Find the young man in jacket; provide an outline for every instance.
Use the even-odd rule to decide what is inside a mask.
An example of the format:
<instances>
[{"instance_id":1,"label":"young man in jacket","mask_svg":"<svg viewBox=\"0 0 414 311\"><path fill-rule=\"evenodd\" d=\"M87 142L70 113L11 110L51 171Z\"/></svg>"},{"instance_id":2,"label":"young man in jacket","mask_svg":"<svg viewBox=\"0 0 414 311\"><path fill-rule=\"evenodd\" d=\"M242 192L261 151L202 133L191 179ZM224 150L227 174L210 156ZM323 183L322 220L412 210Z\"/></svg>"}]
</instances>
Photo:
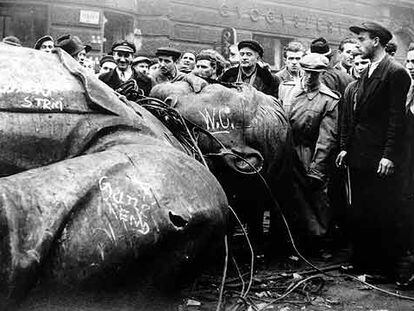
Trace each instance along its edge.
<instances>
[{"instance_id":1,"label":"young man in jacket","mask_svg":"<svg viewBox=\"0 0 414 311\"><path fill-rule=\"evenodd\" d=\"M385 52L385 47L392 37L391 32L381 25L373 22L365 22L360 25L349 27L351 31L357 35L362 56L370 59L371 64L358 81L354 105L352 124L342 134L342 149L336 163L349 165L352 196L352 230L351 241L353 245L353 263L358 272L371 273L388 277L402 283L407 282L407 273L403 275L398 275L401 259L409 255L409 248L407 236L403 229L407 227L405 222L410 220L405 218L403 205L401 204L402 180L401 164L404 147L405 117L405 108L407 93L410 86L410 78L406 70L390 56Z\"/></svg>"}]
</instances>

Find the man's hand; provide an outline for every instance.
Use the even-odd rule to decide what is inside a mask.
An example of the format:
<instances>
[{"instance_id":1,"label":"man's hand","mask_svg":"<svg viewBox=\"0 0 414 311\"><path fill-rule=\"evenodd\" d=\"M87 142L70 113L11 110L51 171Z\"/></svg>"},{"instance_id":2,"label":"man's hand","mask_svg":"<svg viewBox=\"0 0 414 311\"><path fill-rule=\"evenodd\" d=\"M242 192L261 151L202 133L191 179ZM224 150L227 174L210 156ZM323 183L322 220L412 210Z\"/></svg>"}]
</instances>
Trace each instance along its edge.
<instances>
[{"instance_id":1,"label":"man's hand","mask_svg":"<svg viewBox=\"0 0 414 311\"><path fill-rule=\"evenodd\" d=\"M184 81L188 83L195 93L198 93L202 91L204 87L208 85L208 83L203 79L191 73L188 74L184 75L183 75L174 79L174 83L176 81Z\"/></svg>"},{"instance_id":2,"label":"man's hand","mask_svg":"<svg viewBox=\"0 0 414 311\"><path fill-rule=\"evenodd\" d=\"M338 155L335 161L335 163L338 168L341 167L346 167L345 160L347 153L347 151L342 150Z\"/></svg>"},{"instance_id":3,"label":"man's hand","mask_svg":"<svg viewBox=\"0 0 414 311\"><path fill-rule=\"evenodd\" d=\"M382 158L379 163L378 169L377 170L377 174L382 177L389 176L393 174L394 172L394 164L391 160L384 158Z\"/></svg>"}]
</instances>

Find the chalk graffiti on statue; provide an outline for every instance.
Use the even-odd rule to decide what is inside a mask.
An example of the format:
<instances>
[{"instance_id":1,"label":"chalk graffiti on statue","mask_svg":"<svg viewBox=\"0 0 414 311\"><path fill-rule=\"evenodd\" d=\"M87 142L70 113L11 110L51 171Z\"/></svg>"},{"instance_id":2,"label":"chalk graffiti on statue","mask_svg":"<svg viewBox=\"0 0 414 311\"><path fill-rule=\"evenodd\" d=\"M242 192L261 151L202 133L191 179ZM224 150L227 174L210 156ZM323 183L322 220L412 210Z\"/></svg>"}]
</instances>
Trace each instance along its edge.
<instances>
[{"instance_id":1,"label":"chalk graffiti on statue","mask_svg":"<svg viewBox=\"0 0 414 311\"><path fill-rule=\"evenodd\" d=\"M104 205L109 214L121 223L126 230L133 230L141 234L145 235L149 233L150 229L148 222L148 214L152 206L156 205L155 200L145 195L140 195L129 193L113 186L106 175L99 180L99 188L102 194Z\"/></svg>"},{"instance_id":2,"label":"chalk graffiti on statue","mask_svg":"<svg viewBox=\"0 0 414 311\"><path fill-rule=\"evenodd\" d=\"M51 111L63 111L63 104L62 100L52 100L48 98L44 97L30 97L28 96L24 98L24 102L21 104L23 108L28 108L44 110Z\"/></svg>"},{"instance_id":3,"label":"chalk graffiti on statue","mask_svg":"<svg viewBox=\"0 0 414 311\"><path fill-rule=\"evenodd\" d=\"M230 107L223 107L221 108L214 108L210 109L210 111L206 108L204 108L204 111L199 111L199 112L203 118L207 130L214 134L221 133L229 133L229 130L235 128L234 123L230 120L229 116L231 112Z\"/></svg>"}]
</instances>

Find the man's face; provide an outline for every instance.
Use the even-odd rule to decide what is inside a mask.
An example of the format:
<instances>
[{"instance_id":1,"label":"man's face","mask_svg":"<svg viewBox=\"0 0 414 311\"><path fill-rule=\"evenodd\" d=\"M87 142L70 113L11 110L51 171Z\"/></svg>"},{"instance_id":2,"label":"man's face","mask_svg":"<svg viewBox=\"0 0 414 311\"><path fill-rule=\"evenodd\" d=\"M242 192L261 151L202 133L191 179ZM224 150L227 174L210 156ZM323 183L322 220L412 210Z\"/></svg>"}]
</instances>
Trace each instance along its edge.
<instances>
[{"instance_id":1,"label":"man's face","mask_svg":"<svg viewBox=\"0 0 414 311\"><path fill-rule=\"evenodd\" d=\"M204 78L212 78L213 74L215 73L215 69L214 68L209 60L198 60L196 64L196 67L194 73L198 76Z\"/></svg>"},{"instance_id":2,"label":"man's face","mask_svg":"<svg viewBox=\"0 0 414 311\"><path fill-rule=\"evenodd\" d=\"M116 67L116 64L114 62L108 61L106 62L104 62L101 67L100 70L99 74L105 73L108 72Z\"/></svg>"},{"instance_id":3,"label":"man's face","mask_svg":"<svg viewBox=\"0 0 414 311\"><path fill-rule=\"evenodd\" d=\"M159 56L158 57L159 68L163 74L172 73L174 70L175 63L172 56L161 56L163 55Z\"/></svg>"},{"instance_id":4,"label":"man's face","mask_svg":"<svg viewBox=\"0 0 414 311\"><path fill-rule=\"evenodd\" d=\"M352 52L357 48L357 44L351 43L345 43L343 46L343 50L344 51L340 52L340 60L343 66L347 68L350 68L352 65L353 57Z\"/></svg>"},{"instance_id":5,"label":"man's face","mask_svg":"<svg viewBox=\"0 0 414 311\"><path fill-rule=\"evenodd\" d=\"M304 71L303 77L302 77L304 85L311 87L315 86L318 82L320 74L320 72L310 71Z\"/></svg>"},{"instance_id":6,"label":"man's face","mask_svg":"<svg viewBox=\"0 0 414 311\"><path fill-rule=\"evenodd\" d=\"M191 71L194 69L195 65L195 55L191 53L184 53L184 54L181 59L180 64L182 69L186 70Z\"/></svg>"},{"instance_id":7,"label":"man's face","mask_svg":"<svg viewBox=\"0 0 414 311\"><path fill-rule=\"evenodd\" d=\"M259 59L259 56L257 52L247 47L245 47L241 49L240 48L239 52L241 60L241 66L243 67L247 67L247 68L256 66L257 63Z\"/></svg>"},{"instance_id":8,"label":"man's face","mask_svg":"<svg viewBox=\"0 0 414 311\"><path fill-rule=\"evenodd\" d=\"M54 47L54 42L50 40L49 41L45 41L41 44L40 49L40 50L45 52L50 53Z\"/></svg>"},{"instance_id":9,"label":"man's face","mask_svg":"<svg viewBox=\"0 0 414 311\"><path fill-rule=\"evenodd\" d=\"M303 51L294 52L292 51L287 51L286 54L286 58L285 62L287 70L291 72L298 72L300 69L301 68L299 63L303 56Z\"/></svg>"},{"instance_id":10,"label":"man's face","mask_svg":"<svg viewBox=\"0 0 414 311\"><path fill-rule=\"evenodd\" d=\"M406 62L406 67L408 70L410 74L412 79L414 79L414 51L410 51L407 53Z\"/></svg>"},{"instance_id":11,"label":"man's face","mask_svg":"<svg viewBox=\"0 0 414 311\"><path fill-rule=\"evenodd\" d=\"M133 53L125 51L115 51L114 50L113 55L117 68L121 71L126 71L131 65L133 58Z\"/></svg>"},{"instance_id":12,"label":"man's face","mask_svg":"<svg viewBox=\"0 0 414 311\"><path fill-rule=\"evenodd\" d=\"M374 55L374 52L376 48L379 44L379 38L374 36L374 40L370 38L370 34L367 32L361 32L358 34L359 48L359 49L362 53L362 57L365 58L372 59Z\"/></svg>"},{"instance_id":13,"label":"man's face","mask_svg":"<svg viewBox=\"0 0 414 311\"><path fill-rule=\"evenodd\" d=\"M147 75L148 73L148 63L144 62L139 62L141 63L137 63L134 67L135 70L142 73L142 74Z\"/></svg>"},{"instance_id":14,"label":"man's face","mask_svg":"<svg viewBox=\"0 0 414 311\"><path fill-rule=\"evenodd\" d=\"M83 50L81 50L76 56L75 58L82 66L86 57L86 52L84 48Z\"/></svg>"},{"instance_id":15,"label":"man's face","mask_svg":"<svg viewBox=\"0 0 414 311\"><path fill-rule=\"evenodd\" d=\"M354 57L353 62L354 67L358 75L362 75L360 74L369 66L370 62L370 60L368 59L364 59L360 56L362 55L358 55Z\"/></svg>"}]
</instances>

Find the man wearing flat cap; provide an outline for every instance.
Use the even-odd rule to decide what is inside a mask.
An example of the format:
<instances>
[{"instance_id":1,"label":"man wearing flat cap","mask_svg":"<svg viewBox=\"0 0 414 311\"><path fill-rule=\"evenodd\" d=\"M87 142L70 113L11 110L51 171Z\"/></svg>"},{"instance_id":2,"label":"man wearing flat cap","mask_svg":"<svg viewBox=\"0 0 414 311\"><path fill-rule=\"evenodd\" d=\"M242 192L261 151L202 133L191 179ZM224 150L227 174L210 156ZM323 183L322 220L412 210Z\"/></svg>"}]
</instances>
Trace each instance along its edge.
<instances>
[{"instance_id":1,"label":"man wearing flat cap","mask_svg":"<svg viewBox=\"0 0 414 311\"><path fill-rule=\"evenodd\" d=\"M269 70L260 66L258 62L263 56L264 51L260 43L254 40L246 40L238 43L238 47L240 56L240 64L236 67L232 67L225 72L220 79L220 81L230 83L246 83L251 85L260 91L266 94L278 97L279 80L274 77Z\"/></svg>"},{"instance_id":2,"label":"man wearing flat cap","mask_svg":"<svg viewBox=\"0 0 414 311\"><path fill-rule=\"evenodd\" d=\"M100 59L99 63L100 67L99 73L97 75L99 76L104 73L106 73L110 71L116 67L116 64L114 59L112 55L105 55Z\"/></svg>"},{"instance_id":3,"label":"man wearing flat cap","mask_svg":"<svg viewBox=\"0 0 414 311\"><path fill-rule=\"evenodd\" d=\"M84 61L88 52L92 49L90 45L84 45L79 37L70 35L64 35L60 37L59 37L56 42L56 47L58 47L64 50L76 60L83 66Z\"/></svg>"},{"instance_id":4,"label":"man wearing flat cap","mask_svg":"<svg viewBox=\"0 0 414 311\"><path fill-rule=\"evenodd\" d=\"M410 78L403 66L398 63L386 53L385 47L392 37L391 32L381 25L373 22L365 22L360 25L349 27L351 31L357 35L362 56L371 59L371 65L363 73L358 83L354 106L354 115L348 136L343 138L344 142L339 161L349 166L352 195L352 220L351 241L353 245L353 265L362 272L381 274L403 283L407 280L407 274L402 276L397 273L402 258L407 257L413 246L407 244L407 233L401 228L407 228L405 221L409 221L412 228L412 219L406 219L401 202L402 178L401 165L403 154L403 147L405 127L405 108L406 98L410 85Z\"/></svg>"},{"instance_id":5,"label":"man wearing flat cap","mask_svg":"<svg viewBox=\"0 0 414 311\"><path fill-rule=\"evenodd\" d=\"M34 49L50 53L54 47L54 42L53 38L49 35L45 35L37 40L34 46Z\"/></svg>"},{"instance_id":6,"label":"man wearing flat cap","mask_svg":"<svg viewBox=\"0 0 414 311\"><path fill-rule=\"evenodd\" d=\"M132 65L135 70L145 75L148 75L148 71L151 60L147 57L141 56L137 56L137 57L133 59Z\"/></svg>"},{"instance_id":7,"label":"man wearing flat cap","mask_svg":"<svg viewBox=\"0 0 414 311\"><path fill-rule=\"evenodd\" d=\"M135 44L126 40L115 41L112 47L113 58L116 64L116 67L108 72L99 76L99 79L106 83L109 86L121 94L126 96L128 99L133 100L137 99L137 93L139 94L148 96L152 87L152 82L148 77L132 68L133 55L136 51ZM125 87L133 84L134 88Z\"/></svg>"},{"instance_id":8,"label":"man wearing flat cap","mask_svg":"<svg viewBox=\"0 0 414 311\"><path fill-rule=\"evenodd\" d=\"M336 144L336 140L339 96L331 90L320 81L320 75L327 69L329 61L325 56L315 53L311 53L301 58L300 65L304 72L302 77L296 83L283 102L283 106L288 116L292 130L295 153L294 154L294 187L295 191L294 198L297 202L295 212L298 223L295 227L300 228L297 233L301 238L304 247L313 247L307 251L319 251L322 247L323 239L328 230L330 219L329 203L327 196L327 183L331 173L329 163L333 156L332 152Z\"/></svg>"},{"instance_id":9,"label":"man wearing flat cap","mask_svg":"<svg viewBox=\"0 0 414 311\"><path fill-rule=\"evenodd\" d=\"M158 59L159 68L154 72L153 77L157 84L165 82L172 82L182 78L185 74L180 72L177 68L177 62L181 55L181 52L176 49L168 47L162 47L157 49L156 56Z\"/></svg>"}]
</instances>

